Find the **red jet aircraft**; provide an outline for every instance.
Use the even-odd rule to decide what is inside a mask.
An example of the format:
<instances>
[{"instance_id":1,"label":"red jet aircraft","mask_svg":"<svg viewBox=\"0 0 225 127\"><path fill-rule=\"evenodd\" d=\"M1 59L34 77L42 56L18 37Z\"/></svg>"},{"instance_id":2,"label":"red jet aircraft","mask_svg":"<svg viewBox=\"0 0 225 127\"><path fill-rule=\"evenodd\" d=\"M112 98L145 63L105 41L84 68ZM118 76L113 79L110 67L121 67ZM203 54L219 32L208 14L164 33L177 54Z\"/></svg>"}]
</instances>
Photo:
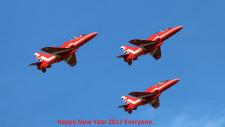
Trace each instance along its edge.
<instances>
[{"instance_id":1,"label":"red jet aircraft","mask_svg":"<svg viewBox=\"0 0 225 127\"><path fill-rule=\"evenodd\" d=\"M33 63L29 65L35 66L44 73L46 72L46 68L50 68L52 64L59 62L63 60L68 64L73 67L74 66L75 66L77 62L76 59L75 53L79 48L80 47L86 43L97 35L97 32L92 32L94 33L87 34L83 34L78 37L75 37L75 38L68 41L64 42L64 44L59 47L47 47L40 49L43 51L49 54L46 54L41 52L37 52L34 54L36 58L40 62Z\"/></svg>"},{"instance_id":2,"label":"red jet aircraft","mask_svg":"<svg viewBox=\"0 0 225 127\"><path fill-rule=\"evenodd\" d=\"M125 54L123 55L118 56L119 58L123 58L125 62L126 62L130 65L131 65L133 60L137 60L138 57L142 55L149 54L151 54L156 60L160 58L161 56L161 51L160 47L166 39L167 39L179 31L184 27L182 26L175 26L177 27L168 28L150 36L150 37L147 38L147 40L135 39L128 41L131 43L137 46L138 47L126 46L121 46L120 48L123 50Z\"/></svg>"},{"instance_id":3,"label":"red jet aircraft","mask_svg":"<svg viewBox=\"0 0 225 127\"><path fill-rule=\"evenodd\" d=\"M150 87L146 90L143 92L132 92L128 94L132 96L123 96L121 97L125 103L126 104L118 107L120 108L124 108L124 110L130 114L132 113L132 111L137 109L137 107L142 105L149 104L155 108L158 108L160 105L159 97L161 94L163 92L175 84L180 80L178 79L174 79L172 80L168 80L161 82L158 83Z\"/></svg>"}]
</instances>

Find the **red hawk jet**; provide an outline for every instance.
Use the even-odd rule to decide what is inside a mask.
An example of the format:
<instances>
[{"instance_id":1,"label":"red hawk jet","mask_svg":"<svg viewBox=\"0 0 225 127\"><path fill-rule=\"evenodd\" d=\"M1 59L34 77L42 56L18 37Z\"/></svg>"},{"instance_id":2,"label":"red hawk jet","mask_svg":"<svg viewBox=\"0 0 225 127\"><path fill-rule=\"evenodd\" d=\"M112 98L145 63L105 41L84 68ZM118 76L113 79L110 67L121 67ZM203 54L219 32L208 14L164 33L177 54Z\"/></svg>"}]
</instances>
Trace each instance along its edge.
<instances>
[{"instance_id":1,"label":"red hawk jet","mask_svg":"<svg viewBox=\"0 0 225 127\"><path fill-rule=\"evenodd\" d=\"M123 58L125 62L126 62L130 65L131 65L133 60L137 60L138 57L142 55L149 54L151 54L156 60L160 58L161 56L161 51L160 47L166 39L167 39L179 31L184 27L182 26L177 26L175 27L169 28L162 30L161 31L157 33L152 35L145 40L139 39L135 39L128 41L131 43L137 46L138 47L126 46L122 46L120 47L124 52L126 54L118 56L119 58Z\"/></svg>"},{"instance_id":2,"label":"red hawk jet","mask_svg":"<svg viewBox=\"0 0 225 127\"><path fill-rule=\"evenodd\" d=\"M44 73L46 72L46 68L50 68L52 64L59 62L63 60L68 64L73 67L74 66L75 66L77 62L75 53L79 48L80 47L86 43L97 35L97 32L92 32L94 33L87 34L83 34L78 37L73 37L75 38L68 41L64 42L64 44L59 47L47 47L40 49L45 52L47 53L37 52L34 54L36 58L39 62L33 63L29 65L35 66Z\"/></svg>"},{"instance_id":3,"label":"red hawk jet","mask_svg":"<svg viewBox=\"0 0 225 127\"><path fill-rule=\"evenodd\" d=\"M175 84L180 80L178 79L174 79L172 80L168 80L161 82L158 83L150 87L146 90L143 92L132 92L128 94L132 96L123 96L121 97L125 103L126 104L118 107L120 108L124 108L124 110L130 114L132 113L132 111L137 109L137 107L143 105L148 104L152 106L154 107L152 108L158 108L160 105L159 97L161 94L163 92Z\"/></svg>"}]
</instances>

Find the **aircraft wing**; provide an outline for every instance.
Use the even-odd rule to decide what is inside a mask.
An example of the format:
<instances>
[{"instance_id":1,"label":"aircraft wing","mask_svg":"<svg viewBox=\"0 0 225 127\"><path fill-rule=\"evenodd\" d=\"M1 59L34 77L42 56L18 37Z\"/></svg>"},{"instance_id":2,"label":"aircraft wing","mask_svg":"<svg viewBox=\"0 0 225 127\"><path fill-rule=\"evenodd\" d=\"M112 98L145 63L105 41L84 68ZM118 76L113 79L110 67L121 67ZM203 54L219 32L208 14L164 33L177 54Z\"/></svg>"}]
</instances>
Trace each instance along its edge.
<instances>
[{"instance_id":1,"label":"aircraft wing","mask_svg":"<svg viewBox=\"0 0 225 127\"><path fill-rule=\"evenodd\" d=\"M160 101L158 96L157 98L155 98L151 103L150 101L150 105L154 108L158 108L160 105Z\"/></svg>"},{"instance_id":2,"label":"aircraft wing","mask_svg":"<svg viewBox=\"0 0 225 127\"><path fill-rule=\"evenodd\" d=\"M55 55L57 57L61 57L70 52L75 49L70 48L66 48L54 47L44 47L46 48L42 48L41 50L47 53L49 53Z\"/></svg>"},{"instance_id":3,"label":"aircraft wing","mask_svg":"<svg viewBox=\"0 0 225 127\"><path fill-rule=\"evenodd\" d=\"M145 49L149 46L155 44L159 42L147 40L135 39L134 39L129 41L130 43Z\"/></svg>"},{"instance_id":4,"label":"aircraft wing","mask_svg":"<svg viewBox=\"0 0 225 127\"><path fill-rule=\"evenodd\" d=\"M129 94L129 95L140 98L141 99L146 99L155 95L157 95L153 93L141 92L132 92L130 93Z\"/></svg>"},{"instance_id":5,"label":"aircraft wing","mask_svg":"<svg viewBox=\"0 0 225 127\"><path fill-rule=\"evenodd\" d=\"M75 53L71 55L64 60L64 61L72 67L76 65L77 62Z\"/></svg>"},{"instance_id":6,"label":"aircraft wing","mask_svg":"<svg viewBox=\"0 0 225 127\"><path fill-rule=\"evenodd\" d=\"M160 47L155 49L151 52L150 53L157 61L161 56L161 48Z\"/></svg>"}]
</instances>

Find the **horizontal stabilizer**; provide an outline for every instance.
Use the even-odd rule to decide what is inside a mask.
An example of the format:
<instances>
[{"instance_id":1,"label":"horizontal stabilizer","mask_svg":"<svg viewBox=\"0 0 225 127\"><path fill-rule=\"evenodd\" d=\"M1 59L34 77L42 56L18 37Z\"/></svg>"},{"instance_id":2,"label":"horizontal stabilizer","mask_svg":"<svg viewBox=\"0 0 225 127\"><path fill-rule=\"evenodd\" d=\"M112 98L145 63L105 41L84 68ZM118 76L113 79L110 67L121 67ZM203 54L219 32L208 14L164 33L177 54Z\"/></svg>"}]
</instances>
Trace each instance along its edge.
<instances>
[{"instance_id":1,"label":"horizontal stabilizer","mask_svg":"<svg viewBox=\"0 0 225 127\"><path fill-rule=\"evenodd\" d=\"M117 107L119 108L123 108L127 105L121 105L119 106Z\"/></svg>"},{"instance_id":2,"label":"horizontal stabilizer","mask_svg":"<svg viewBox=\"0 0 225 127\"><path fill-rule=\"evenodd\" d=\"M124 58L128 57L128 54L124 54L126 55L122 55L116 56L119 58Z\"/></svg>"},{"instance_id":3,"label":"horizontal stabilizer","mask_svg":"<svg viewBox=\"0 0 225 127\"><path fill-rule=\"evenodd\" d=\"M34 66L38 66L42 63L41 62L37 62L35 63L30 64L28 65Z\"/></svg>"}]
</instances>

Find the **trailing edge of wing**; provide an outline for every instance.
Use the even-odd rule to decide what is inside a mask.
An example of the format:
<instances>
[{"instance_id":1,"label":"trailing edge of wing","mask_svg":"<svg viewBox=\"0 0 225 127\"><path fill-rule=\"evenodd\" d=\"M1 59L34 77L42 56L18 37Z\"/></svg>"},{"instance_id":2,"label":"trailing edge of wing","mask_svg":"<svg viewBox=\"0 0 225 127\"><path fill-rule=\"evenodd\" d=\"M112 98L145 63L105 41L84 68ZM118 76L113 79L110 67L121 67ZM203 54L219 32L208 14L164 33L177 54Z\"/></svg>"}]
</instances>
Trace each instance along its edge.
<instances>
[{"instance_id":1,"label":"trailing edge of wing","mask_svg":"<svg viewBox=\"0 0 225 127\"><path fill-rule=\"evenodd\" d=\"M154 93L140 92L132 92L130 93L129 94L129 95L143 99L156 95Z\"/></svg>"},{"instance_id":2,"label":"trailing edge of wing","mask_svg":"<svg viewBox=\"0 0 225 127\"><path fill-rule=\"evenodd\" d=\"M53 47L44 47L46 48L42 48L41 50L47 53L51 53L49 54L54 53L58 52L58 53L67 51L71 49L72 48L67 48Z\"/></svg>"},{"instance_id":3,"label":"trailing edge of wing","mask_svg":"<svg viewBox=\"0 0 225 127\"><path fill-rule=\"evenodd\" d=\"M44 47L46 48L42 48L41 50L47 53L53 54L54 55L58 57L60 57L74 49L70 48L66 48L54 47Z\"/></svg>"},{"instance_id":4,"label":"trailing edge of wing","mask_svg":"<svg viewBox=\"0 0 225 127\"><path fill-rule=\"evenodd\" d=\"M116 56L119 58L125 58L129 55L127 54L122 55Z\"/></svg>"},{"instance_id":5,"label":"trailing edge of wing","mask_svg":"<svg viewBox=\"0 0 225 127\"><path fill-rule=\"evenodd\" d=\"M145 47L146 44L146 46L151 45L157 43L156 41L144 40L138 39L134 39L129 41L130 43L138 46Z\"/></svg>"}]
</instances>

